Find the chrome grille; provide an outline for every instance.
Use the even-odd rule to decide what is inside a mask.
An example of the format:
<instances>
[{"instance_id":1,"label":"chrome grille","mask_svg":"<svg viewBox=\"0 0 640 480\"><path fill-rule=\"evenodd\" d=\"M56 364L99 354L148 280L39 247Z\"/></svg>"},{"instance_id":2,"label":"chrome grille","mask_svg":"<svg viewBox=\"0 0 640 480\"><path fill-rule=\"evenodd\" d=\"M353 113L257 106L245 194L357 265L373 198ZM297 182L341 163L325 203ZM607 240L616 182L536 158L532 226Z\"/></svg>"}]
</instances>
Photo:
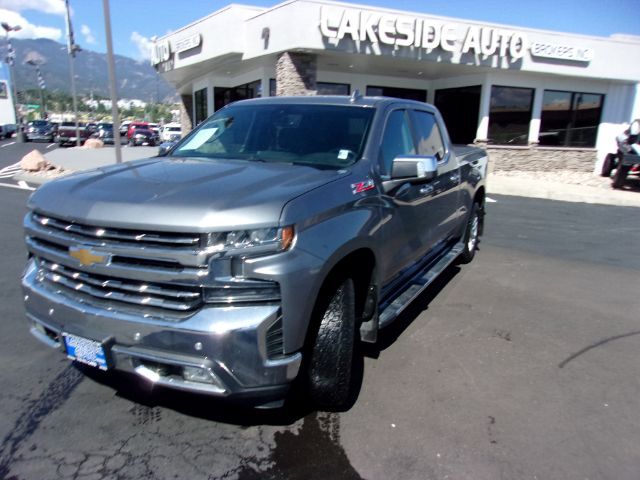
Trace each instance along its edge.
<instances>
[{"instance_id":1,"label":"chrome grille","mask_svg":"<svg viewBox=\"0 0 640 480\"><path fill-rule=\"evenodd\" d=\"M155 245L165 245L188 246L198 247L200 244L201 235L196 233L192 234L187 234L168 232L150 232L125 229L104 228L56 219L51 217L33 213L32 218L34 222L51 229L69 233L92 240L100 240L104 241L115 240L120 242L131 243L138 245L150 244Z\"/></svg>"},{"instance_id":2,"label":"chrome grille","mask_svg":"<svg viewBox=\"0 0 640 480\"><path fill-rule=\"evenodd\" d=\"M82 294L104 300L149 307L161 308L183 312L195 309L201 305L202 301L201 289L196 287L184 287L111 278L106 276L84 272L42 259L38 259L38 279L55 288L73 295Z\"/></svg>"}]
</instances>

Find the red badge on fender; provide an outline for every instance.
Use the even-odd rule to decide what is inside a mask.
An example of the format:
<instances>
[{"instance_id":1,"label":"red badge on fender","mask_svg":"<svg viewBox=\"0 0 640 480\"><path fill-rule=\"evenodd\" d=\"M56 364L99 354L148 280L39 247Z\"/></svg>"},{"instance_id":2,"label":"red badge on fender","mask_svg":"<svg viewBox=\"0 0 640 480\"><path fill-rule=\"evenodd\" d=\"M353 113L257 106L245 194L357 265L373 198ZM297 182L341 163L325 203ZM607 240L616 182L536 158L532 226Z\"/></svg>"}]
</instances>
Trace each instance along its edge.
<instances>
[{"instance_id":1,"label":"red badge on fender","mask_svg":"<svg viewBox=\"0 0 640 480\"><path fill-rule=\"evenodd\" d=\"M354 194L361 193L375 188L375 185L373 180L369 179L368 180L360 182L355 183L351 185L353 195Z\"/></svg>"}]
</instances>

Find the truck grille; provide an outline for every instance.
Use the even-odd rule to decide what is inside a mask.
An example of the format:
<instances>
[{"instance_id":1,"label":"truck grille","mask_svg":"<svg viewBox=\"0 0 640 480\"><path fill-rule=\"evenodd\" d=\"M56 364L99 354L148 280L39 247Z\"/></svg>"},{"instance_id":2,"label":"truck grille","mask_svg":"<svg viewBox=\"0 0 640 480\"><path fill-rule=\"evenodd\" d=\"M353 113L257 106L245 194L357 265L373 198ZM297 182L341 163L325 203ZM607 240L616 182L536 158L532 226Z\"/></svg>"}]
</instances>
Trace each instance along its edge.
<instances>
[{"instance_id":1,"label":"truck grille","mask_svg":"<svg viewBox=\"0 0 640 480\"><path fill-rule=\"evenodd\" d=\"M85 295L105 300L148 307L152 307L185 312L196 308L201 305L202 300L201 289L193 287L168 286L162 284L142 282L114 278L81 271L42 259L38 259L38 279L47 284L52 288L71 296Z\"/></svg>"},{"instance_id":2,"label":"truck grille","mask_svg":"<svg viewBox=\"0 0 640 480\"><path fill-rule=\"evenodd\" d=\"M115 241L140 245L166 245L198 247L200 243L200 234L185 234L169 232L149 232L124 229L103 228L92 226L56 219L51 217L33 213L31 218L35 223L61 233L68 233L91 240L96 240L104 242L109 241Z\"/></svg>"}]
</instances>

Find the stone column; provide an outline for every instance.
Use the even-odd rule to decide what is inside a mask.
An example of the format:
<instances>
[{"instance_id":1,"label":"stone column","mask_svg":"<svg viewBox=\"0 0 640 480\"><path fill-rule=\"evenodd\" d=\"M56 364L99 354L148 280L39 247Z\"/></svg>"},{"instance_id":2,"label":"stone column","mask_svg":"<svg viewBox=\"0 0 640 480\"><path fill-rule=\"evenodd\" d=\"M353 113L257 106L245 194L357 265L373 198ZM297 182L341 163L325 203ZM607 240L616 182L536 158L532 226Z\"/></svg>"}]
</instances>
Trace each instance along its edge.
<instances>
[{"instance_id":1,"label":"stone column","mask_svg":"<svg viewBox=\"0 0 640 480\"><path fill-rule=\"evenodd\" d=\"M276 92L277 96L305 96L316 95L317 60L316 55L296 52L283 52L278 57L276 65Z\"/></svg>"},{"instance_id":2,"label":"stone column","mask_svg":"<svg viewBox=\"0 0 640 480\"><path fill-rule=\"evenodd\" d=\"M187 95L181 95L180 112L180 120L182 132L181 132L183 136L191 131L193 127L193 97L192 93Z\"/></svg>"}]
</instances>

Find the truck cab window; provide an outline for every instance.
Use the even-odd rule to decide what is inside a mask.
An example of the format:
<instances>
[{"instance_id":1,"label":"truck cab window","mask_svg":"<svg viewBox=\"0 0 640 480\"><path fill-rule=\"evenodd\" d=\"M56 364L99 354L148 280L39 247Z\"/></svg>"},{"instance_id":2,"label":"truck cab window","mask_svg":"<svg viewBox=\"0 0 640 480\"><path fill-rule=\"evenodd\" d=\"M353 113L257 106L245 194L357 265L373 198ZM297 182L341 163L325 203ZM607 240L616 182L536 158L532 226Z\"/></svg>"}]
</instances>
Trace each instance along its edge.
<instances>
[{"instance_id":1,"label":"truck cab window","mask_svg":"<svg viewBox=\"0 0 640 480\"><path fill-rule=\"evenodd\" d=\"M435 156L439 162L444 159L445 149L440 130L434 115L430 113L422 111L414 111L415 126L418 143L418 154L421 155Z\"/></svg>"},{"instance_id":2,"label":"truck cab window","mask_svg":"<svg viewBox=\"0 0 640 480\"><path fill-rule=\"evenodd\" d=\"M406 112L403 110L396 110L389 115L382 141L381 154L384 172L388 174L390 173L393 159L398 156L405 155L415 155L416 152L410 129Z\"/></svg>"}]
</instances>

